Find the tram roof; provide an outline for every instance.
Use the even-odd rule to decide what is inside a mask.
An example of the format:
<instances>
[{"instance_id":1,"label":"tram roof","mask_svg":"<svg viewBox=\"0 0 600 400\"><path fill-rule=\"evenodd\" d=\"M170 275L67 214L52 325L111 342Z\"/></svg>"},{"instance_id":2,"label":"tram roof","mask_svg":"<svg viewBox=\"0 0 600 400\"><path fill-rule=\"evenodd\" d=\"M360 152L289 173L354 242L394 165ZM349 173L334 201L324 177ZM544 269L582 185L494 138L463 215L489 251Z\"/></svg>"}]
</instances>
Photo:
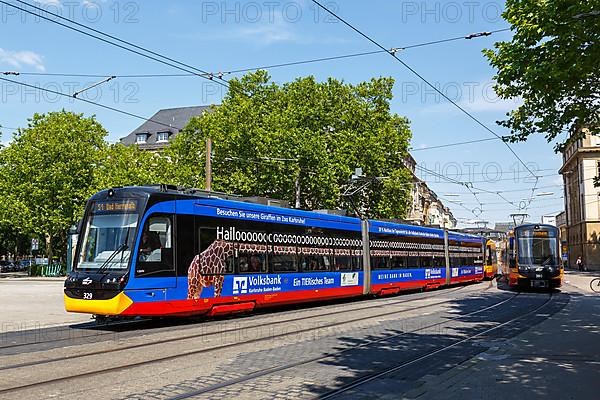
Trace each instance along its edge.
<instances>
[{"instance_id":1,"label":"tram roof","mask_svg":"<svg viewBox=\"0 0 600 400\"><path fill-rule=\"evenodd\" d=\"M558 229L556 226L548 224L541 224L530 223L526 224L520 225L514 228L516 230L521 229L532 228L537 229L541 228L554 229Z\"/></svg>"},{"instance_id":2,"label":"tram roof","mask_svg":"<svg viewBox=\"0 0 600 400\"><path fill-rule=\"evenodd\" d=\"M156 196L166 195L171 196L176 200L195 200L206 206L241 209L248 211L260 212L301 218L306 221L317 220L334 225L343 225L347 230L360 231L360 219L355 217L343 216L289 208L260 204L250 201L239 196L216 192L210 192L194 189L188 189L164 185L154 185L150 186L136 186L118 187L112 188L122 194L126 192ZM375 220L369 220L370 232L403 236L426 238L443 239L443 229ZM449 231L448 234L449 240L468 242L480 242L483 237L471 234ZM92 199L105 196L109 188L94 195ZM296 223L295 225L305 225Z\"/></svg>"}]
</instances>

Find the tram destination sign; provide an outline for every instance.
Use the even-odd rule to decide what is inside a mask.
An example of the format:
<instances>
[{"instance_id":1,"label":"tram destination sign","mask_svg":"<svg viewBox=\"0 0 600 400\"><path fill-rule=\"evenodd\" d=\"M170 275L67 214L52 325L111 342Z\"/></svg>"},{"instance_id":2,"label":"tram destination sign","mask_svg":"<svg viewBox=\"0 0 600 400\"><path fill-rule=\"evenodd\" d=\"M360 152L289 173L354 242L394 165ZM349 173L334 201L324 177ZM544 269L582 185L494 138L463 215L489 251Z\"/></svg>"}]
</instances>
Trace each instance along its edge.
<instances>
[{"instance_id":1,"label":"tram destination sign","mask_svg":"<svg viewBox=\"0 0 600 400\"><path fill-rule=\"evenodd\" d=\"M92 208L92 213L96 214L125 213L133 213L137 212L137 201L134 199L128 199L124 200L98 201L93 203Z\"/></svg>"}]
</instances>

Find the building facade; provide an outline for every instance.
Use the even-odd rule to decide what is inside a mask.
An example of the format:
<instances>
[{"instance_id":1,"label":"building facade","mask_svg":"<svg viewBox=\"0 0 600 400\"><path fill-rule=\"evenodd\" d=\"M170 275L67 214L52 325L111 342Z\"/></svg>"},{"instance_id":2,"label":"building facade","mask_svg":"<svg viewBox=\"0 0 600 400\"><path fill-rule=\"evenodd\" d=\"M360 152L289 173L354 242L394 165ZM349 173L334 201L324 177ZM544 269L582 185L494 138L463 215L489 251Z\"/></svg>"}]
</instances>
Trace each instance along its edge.
<instances>
[{"instance_id":1,"label":"building facade","mask_svg":"<svg viewBox=\"0 0 600 400\"><path fill-rule=\"evenodd\" d=\"M148 120L125 137L121 139L121 143L127 146L136 145L143 150L159 151L166 147L181 130L187 125L191 118L201 115L210 110L210 106L192 106L190 107L185 107L166 109L161 109Z\"/></svg>"},{"instance_id":2,"label":"building facade","mask_svg":"<svg viewBox=\"0 0 600 400\"><path fill-rule=\"evenodd\" d=\"M567 233L566 212L564 211L556 215L556 225L560 232L561 250L561 255L563 262L568 265L569 261L569 252L567 238Z\"/></svg>"},{"instance_id":3,"label":"building facade","mask_svg":"<svg viewBox=\"0 0 600 400\"><path fill-rule=\"evenodd\" d=\"M427 184L416 176L416 162L412 156L408 154L404 161L405 166L410 170L413 178L413 185L411 191L411 202L406 220L412 223L422 225L432 225L452 229L456 227L457 221L448 207L443 204L434 191L429 188Z\"/></svg>"},{"instance_id":4,"label":"building facade","mask_svg":"<svg viewBox=\"0 0 600 400\"><path fill-rule=\"evenodd\" d=\"M563 177L564 187L566 234L567 249L568 255L568 262L572 266L579 255L588 269L600 270L600 187L595 187L595 181L600 175L600 137L591 135L584 130L584 137L574 141L567 146L563 152L563 164L559 172Z\"/></svg>"}]
</instances>

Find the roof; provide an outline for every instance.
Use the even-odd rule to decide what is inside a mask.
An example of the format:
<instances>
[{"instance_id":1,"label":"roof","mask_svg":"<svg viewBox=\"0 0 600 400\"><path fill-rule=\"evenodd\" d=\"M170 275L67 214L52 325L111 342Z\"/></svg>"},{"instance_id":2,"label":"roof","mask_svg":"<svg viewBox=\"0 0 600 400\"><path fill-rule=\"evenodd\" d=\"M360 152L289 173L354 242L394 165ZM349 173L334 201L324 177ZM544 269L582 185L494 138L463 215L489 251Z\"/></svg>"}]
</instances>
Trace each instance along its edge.
<instances>
[{"instance_id":1,"label":"roof","mask_svg":"<svg viewBox=\"0 0 600 400\"><path fill-rule=\"evenodd\" d=\"M157 112L149 119L129 134L121 139L121 143L125 145L132 145L136 143L136 138L138 134L147 134L146 143L139 145L142 148L150 149L162 147L162 143L157 143L157 132L170 132L170 138L178 133L187 125L191 118L200 115L206 111L210 111L210 106L192 106L185 107L162 109Z\"/></svg>"},{"instance_id":2,"label":"roof","mask_svg":"<svg viewBox=\"0 0 600 400\"><path fill-rule=\"evenodd\" d=\"M245 202L251 198L237 198L231 195L163 185L153 185L155 186L121 187L112 189L122 195L127 193L148 194L172 194L172 199L191 200L187 202L182 202L178 212L193 214L202 209L208 215L242 220L271 222L276 221L284 224L302 226L311 226L336 229L341 229L360 232L361 224L359 218L319 213L311 211L293 209L269 206L252 202ZM444 234L442 229L395 223L383 221L369 220L369 229L371 233L376 233L427 238L443 239ZM464 242L481 242L481 236L449 231L449 239ZM105 198L108 191L104 190L94 195L91 199Z\"/></svg>"}]
</instances>

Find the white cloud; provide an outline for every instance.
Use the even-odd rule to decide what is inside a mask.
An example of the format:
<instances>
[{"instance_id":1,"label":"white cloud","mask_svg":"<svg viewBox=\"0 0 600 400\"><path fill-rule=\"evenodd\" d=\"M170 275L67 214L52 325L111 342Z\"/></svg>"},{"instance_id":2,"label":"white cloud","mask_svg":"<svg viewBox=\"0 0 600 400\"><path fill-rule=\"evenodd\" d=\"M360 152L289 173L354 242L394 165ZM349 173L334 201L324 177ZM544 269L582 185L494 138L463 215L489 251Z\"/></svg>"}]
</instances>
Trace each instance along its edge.
<instances>
[{"instance_id":1,"label":"white cloud","mask_svg":"<svg viewBox=\"0 0 600 400\"><path fill-rule=\"evenodd\" d=\"M507 112L516 108L520 106L523 102L519 99L515 100L504 100L497 97L487 97L483 96L474 99L473 101L462 101L457 104L469 111L480 112Z\"/></svg>"},{"instance_id":2,"label":"white cloud","mask_svg":"<svg viewBox=\"0 0 600 400\"><path fill-rule=\"evenodd\" d=\"M45 68L43 64L43 57L35 52L29 51L15 51L5 50L0 47L0 65L4 64L12 67L19 68L26 66L32 67L41 72L45 71Z\"/></svg>"},{"instance_id":3,"label":"white cloud","mask_svg":"<svg viewBox=\"0 0 600 400\"><path fill-rule=\"evenodd\" d=\"M296 42L300 41L300 38L292 29L293 24L286 22L282 17L275 17L272 22L266 21L258 23L239 29L236 33L239 38L254 42L263 45L269 45L274 43L289 42Z\"/></svg>"}]
</instances>

